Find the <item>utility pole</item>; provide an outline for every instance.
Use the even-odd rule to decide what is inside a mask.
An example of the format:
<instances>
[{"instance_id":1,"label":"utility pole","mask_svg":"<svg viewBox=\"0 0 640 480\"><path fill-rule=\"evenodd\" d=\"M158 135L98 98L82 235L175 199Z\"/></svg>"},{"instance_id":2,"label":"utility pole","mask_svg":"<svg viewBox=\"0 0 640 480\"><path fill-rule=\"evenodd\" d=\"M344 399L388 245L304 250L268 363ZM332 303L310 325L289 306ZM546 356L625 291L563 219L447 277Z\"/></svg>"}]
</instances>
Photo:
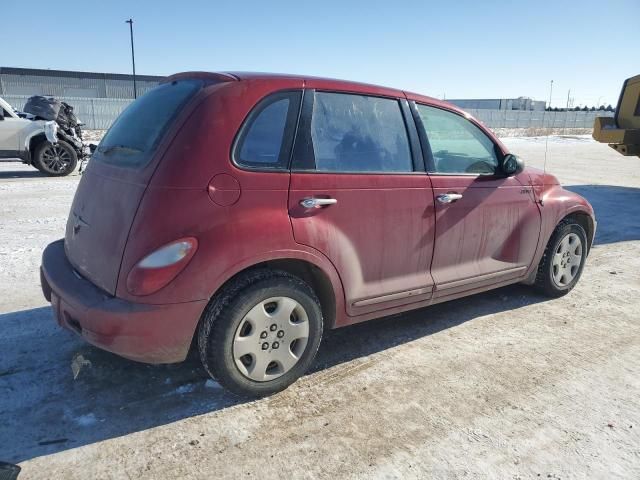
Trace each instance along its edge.
<instances>
[{"instance_id":1,"label":"utility pole","mask_svg":"<svg viewBox=\"0 0 640 480\"><path fill-rule=\"evenodd\" d=\"M570 106L570 89L568 90L567 99L566 110L568 110Z\"/></svg>"},{"instance_id":2,"label":"utility pole","mask_svg":"<svg viewBox=\"0 0 640 480\"><path fill-rule=\"evenodd\" d=\"M551 80L550 83L550 87L549 104L549 110L551 107L552 96L553 88L553 80Z\"/></svg>"},{"instance_id":3,"label":"utility pole","mask_svg":"<svg viewBox=\"0 0 640 480\"><path fill-rule=\"evenodd\" d=\"M136 73L135 66L134 43L133 36L133 21L131 18L124 23L128 23L130 27L131 50L132 59L133 75L133 81L134 99L138 99L137 98Z\"/></svg>"}]
</instances>

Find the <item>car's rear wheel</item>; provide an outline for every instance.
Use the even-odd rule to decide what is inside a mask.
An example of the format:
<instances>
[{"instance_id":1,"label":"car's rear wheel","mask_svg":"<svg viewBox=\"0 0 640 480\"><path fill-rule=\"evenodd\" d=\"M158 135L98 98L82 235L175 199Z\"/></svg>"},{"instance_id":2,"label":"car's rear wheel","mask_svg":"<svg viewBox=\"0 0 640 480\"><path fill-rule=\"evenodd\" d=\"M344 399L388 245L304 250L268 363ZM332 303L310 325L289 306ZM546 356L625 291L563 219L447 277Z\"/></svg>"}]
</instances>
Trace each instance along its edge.
<instances>
[{"instance_id":1,"label":"car's rear wheel","mask_svg":"<svg viewBox=\"0 0 640 480\"><path fill-rule=\"evenodd\" d=\"M59 141L55 144L46 141L39 144L35 150L33 163L36 168L47 175L52 176L64 176L68 175L74 171L77 165L78 161L77 153L71 145L63 141Z\"/></svg>"},{"instance_id":2,"label":"car's rear wheel","mask_svg":"<svg viewBox=\"0 0 640 480\"><path fill-rule=\"evenodd\" d=\"M256 271L236 279L215 297L205 312L199 328L198 344L202 363L209 374L229 390L239 395L264 396L283 390L305 373L313 361L321 340L323 325L322 313L318 299L309 286L298 278L282 271Z\"/></svg>"},{"instance_id":3,"label":"car's rear wheel","mask_svg":"<svg viewBox=\"0 0 640 480\"><path fill-rule=\"evenodd\" d=\"M544 293L553 297L558 297L564 295L573 289L577 283L582 273L587 254L587 237L583 227L569 218L560 223L556 228L550 239L538 268L535 286Z\"/></svg>"}]
</instances>

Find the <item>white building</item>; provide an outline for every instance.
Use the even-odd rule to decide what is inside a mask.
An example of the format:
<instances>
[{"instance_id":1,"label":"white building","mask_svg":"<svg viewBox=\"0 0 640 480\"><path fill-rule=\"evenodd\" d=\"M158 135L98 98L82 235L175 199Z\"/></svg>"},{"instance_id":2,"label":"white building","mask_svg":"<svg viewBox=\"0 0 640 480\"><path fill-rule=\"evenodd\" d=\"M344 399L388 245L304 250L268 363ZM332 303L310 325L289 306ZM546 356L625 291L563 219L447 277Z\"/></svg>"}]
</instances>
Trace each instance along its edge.
<instances>
[{"instance_id":1,"label":"white building","mask_svg":"<svg viewBox=\"0 0 640 480\"><path fill-rule=\"evenodd\" d=\"M534 100L528 97L519 97L514 99L447 99L445 100L463 109L479 109L502 110L517 110L540 111L544 111L546 106L546 102Z\"/></svg>"}]
</instances>

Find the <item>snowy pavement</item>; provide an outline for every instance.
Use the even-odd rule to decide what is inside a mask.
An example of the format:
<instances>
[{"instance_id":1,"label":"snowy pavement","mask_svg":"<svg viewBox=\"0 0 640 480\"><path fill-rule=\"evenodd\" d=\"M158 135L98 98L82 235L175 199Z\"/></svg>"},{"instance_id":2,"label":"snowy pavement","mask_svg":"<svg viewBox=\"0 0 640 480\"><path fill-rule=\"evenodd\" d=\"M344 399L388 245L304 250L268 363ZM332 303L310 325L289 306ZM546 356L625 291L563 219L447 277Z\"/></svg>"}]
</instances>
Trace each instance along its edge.
<instances>
[{"instance_id":1,"label":"snowy pavement","mask_svg":"<svg viewBox=\"0 0 640 480\"><path fill-rule=\"evenodd\" d=\"M60 179L44 178L35 170L16 163L0 163L0 461L19 463L23 469L19 479L156 478L564 478L640 478L640 222L640 158L624 157L586 137L553 137L548 141L547 170L593 203L599 221L597 238L581 281L571 294L555 301L542 297L523 286L513 286L417 311L332 332L325 340L311 373L284 392L263 400L244 402L228 394L203 375L197 362L165 366L149 366L131 362L93 348L57 326L40 290L38 271L41 251L47 243L62 236L78 175ZM543 166L546 138L505 138L505 143L529 164Z\"/></svg>"}]
</instances>

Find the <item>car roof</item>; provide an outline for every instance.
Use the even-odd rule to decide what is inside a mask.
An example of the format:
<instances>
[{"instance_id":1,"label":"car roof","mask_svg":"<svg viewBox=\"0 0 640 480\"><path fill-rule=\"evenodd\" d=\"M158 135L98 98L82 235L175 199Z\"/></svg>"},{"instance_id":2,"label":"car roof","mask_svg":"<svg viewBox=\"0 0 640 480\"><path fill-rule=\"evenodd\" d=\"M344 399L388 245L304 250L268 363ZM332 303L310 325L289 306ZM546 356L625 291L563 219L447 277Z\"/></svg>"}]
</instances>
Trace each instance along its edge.
<instances>
[{"instance_id":1,"label":"car roof","mask_svg":"<svg viewBox=\"0 0 640 480\"><path fill-rule=\"evenodd\" d=\"M497 143L503 152L508 151L496 136L489 129L467 112L456 106L443 100L407 91L365 83L303 75L256 72L212 72L193 71L174 74L166 78L162 83L184 78L198 78L215 83L225 82L260 81L270 81L277 83L289 84L293 81L302 82L309 88L332 90L369 95L387 96L399 98L404 97L411 101L447 110L463 116L474 123Z\"/></svg>"},{"instance_id":2,"label":"car roof","mask_svg":"<svg viewBox=\"0 0 640 480\"><path fill-rule=\"evenodd\" d=\"M392 90L396 92L400 92L400 90L394 89L387 87L371 84L325 77L305 75L261 72L232 72L224 72L234 76L239 80L296 80L319 81L329 83L333 83L342 86L346 85L364 87L371 87L375 89L385 89Z\"/></svg>"},{"instance_id":3,"label":"car roof","mask_svg":"<svg viewBox=\"0 0 640 480\"><path fill-rule=\"evenodd\" d=\"M401 97L405 96L410 100L447 109L469 117L468 114L453 104L431 97L398 89L360 82L305 75L243 71L219 72L210 72L195 71L178 73L166 78L165 82L180 78L200 78L217 82L244 81L271 81L276 82L283 81L302 80L323 89L332 89L382 95Z\"/></svg>"},{"instance_id":4,"label":"car roof","mask_svg":"<svg viewBox=\"0 0 640 480\"><path fill-rule=\"evenodd\" d=\"M386 94L392 96L405 96L409 99L417 102L424 103L449 109L462 114L469 115L453 104L428 96L398 89L372 84L332 78L303 75L259 72L234 72L223 72L232 76L239 80L271 80L275 81L282 80L303 80L316 83L321 83L324 88L334 88L342 90L348 90L352 89L357 91L364 92L368 91L373 94Z\"/></svg>"}]
</instances>

